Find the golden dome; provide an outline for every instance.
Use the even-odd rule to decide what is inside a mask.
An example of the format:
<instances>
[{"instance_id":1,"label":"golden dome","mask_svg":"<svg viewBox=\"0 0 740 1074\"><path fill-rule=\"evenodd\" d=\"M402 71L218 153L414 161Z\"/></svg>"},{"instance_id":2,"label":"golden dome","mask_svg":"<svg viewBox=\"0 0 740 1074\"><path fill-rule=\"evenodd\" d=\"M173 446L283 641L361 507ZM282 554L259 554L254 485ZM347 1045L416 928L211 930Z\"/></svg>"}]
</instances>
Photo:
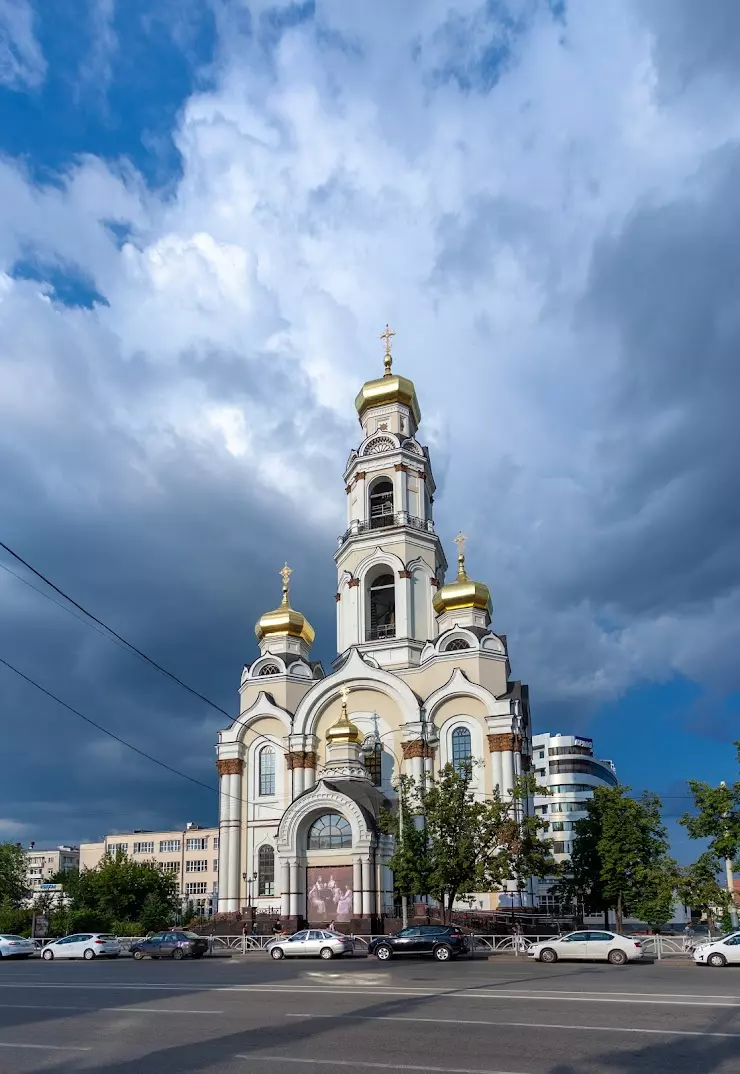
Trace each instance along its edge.
<instances>
[{"instance_id":1,"label":"golden dome","mask_svg":"<svg viewBox=\"0 0 740 1074\"><path fill-rule=\"evenodd\" d=\"M489 588L483 583L473 581L469 578L465 569L465 558L463 550L465 539L460 533L456 539L459 548L458 557L458 573L455 581L442 587L437 593L433 601L434 609L437 615L449 612L467 609L475 609L487 612L490 618L492 611L492 606Z\"/></svg>"},{"instance_id":2,"label":"golden dome","mask_svg":"<svg viewBox=\"0 0 740 1074\"><path fill-rule=\"evenodd\" d=\"M360 421L369 408L394 403L400 403L410 408L417 426L420 424L421 418L420 410L413 382L404 377L392 374L392 356L390 350L390 339L394 334L387 325L385 332L380 338L385 340L386 350L384 360L385 372L383 377L366 382L356 397L355 404Z\"/></svg>"},{"instance_id":3,"label":"golden dome","mask_svg":"<svg viewBox=\"0 0 740 1074\"><path fill-rule=\"evenodd\" d=\"M289 600L289 579L292 572L286 563L280 573L283 579L282 600L280 606L276 609L263 614L255 626L255 632L259 641L268 636L287 636L299 638L305 642L308 647L312 645L315 635L314 630L306 618L299 612L291 608Z\"/></svg>"},{"instance_id":4,"label":"golden dome","mask_svg":"<svg viewBox=\"0 0 740 1074\"><path fill-rule=\"evenodd\" d=\"M361 743L363 736L357 727L350 721L347 711L347 697L349 693L349 689L345 686L341 690L342 704L340 718L326 733L326 738L327 744L348 743Z\"/></svg>"}]
</instances>

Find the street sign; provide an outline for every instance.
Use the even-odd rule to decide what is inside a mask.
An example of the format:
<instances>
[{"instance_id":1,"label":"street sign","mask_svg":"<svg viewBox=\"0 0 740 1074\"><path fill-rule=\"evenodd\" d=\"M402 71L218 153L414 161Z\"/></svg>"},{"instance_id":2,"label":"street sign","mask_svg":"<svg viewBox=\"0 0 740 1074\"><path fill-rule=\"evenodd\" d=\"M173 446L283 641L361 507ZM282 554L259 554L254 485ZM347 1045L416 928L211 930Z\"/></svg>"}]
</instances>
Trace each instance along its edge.
<instances>
[{"instance_id":1,"label":"street sign","mask_svg":"<svg viewBox=\"0 0 740 1074\"><path fill-rule=\"evenodd\" d=\"M49 921L48 917L45 915L34 915L32 922L32 937L45 937L48 935Z\"/></svg>"},{"instance_id":2,"label":"street sign","mask_svg":"<svg viewBox=\"0 0 740 1074\"><path fill-rule=\"evenodd\" d=\"M43 883L39 885L37 890L42 891L63 891L63 885L54 883Z\"/></svg>"}]
</instances>

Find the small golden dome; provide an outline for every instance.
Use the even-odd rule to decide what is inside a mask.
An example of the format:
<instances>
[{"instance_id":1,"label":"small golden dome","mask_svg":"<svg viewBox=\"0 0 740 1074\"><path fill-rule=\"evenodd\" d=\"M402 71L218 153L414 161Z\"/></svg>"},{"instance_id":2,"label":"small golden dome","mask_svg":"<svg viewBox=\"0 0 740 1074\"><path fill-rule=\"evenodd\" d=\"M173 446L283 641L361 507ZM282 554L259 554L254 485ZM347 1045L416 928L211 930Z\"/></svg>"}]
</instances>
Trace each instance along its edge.
<instances>
[{"instance_id":1,"label":"small golden dome","mask_svg":"<svg viewBox=\"0 0 740 1074\"><path fill-rule=\"evenodd\" d=\"M345 686L341 690L342 704L340 718L326 733L327 744L348 743L362 743L362 735L358 728L350 721L347 711L347 698L350 690Z\"/></svg>"},{"instance_id":2,"label":"small golden dome","mask_svg":"<svg viewBox=\"0 0 740 1074\"><path fill-rule=\"evenodd\" d=\"M263 614L255 626L255 633L260 642L267 636L287 636L299 638L305 642L308 647L312 645L315 635L314 630L306 618L299 612L291 608L289 600L289 579L292 572L286 563L280 573L283 579L282 601L278 608Z\"/></svg>"},{"instance_id":3,"label":"small golden dome","mask_svg":"<svg viewBox=\"0 0 740 1074\"><path fill-rule=\"evenodd\" d=\"M355 404L360 421L368 409L393 403L400 403L410 408L417 426L420 424L421 418L420 410L413 382L404 377L392 374L392 357L390 349L390 340L394 334L387 325L384 334L379 337L385 341L386 350L384 360L385 372L383 377L366 382L356 397Z\"/></svg>"},{"instance_id":4,"label":"small golden dome","mask_svg":"<svg viewBox=\"0 0 740 1074\"><path fill-rule=\"evenodd\" d=\"M475 609L487 612L489 619L493 613L489 588L483 583L473 581L468 577L465 567L465 559L463 548L466 539L460 533L456 539L459 548L458 557L458 573L455 581L442 587L437 593L433 601L433 606L436 614L467 609Z\"/></svg>"}]
</instances>

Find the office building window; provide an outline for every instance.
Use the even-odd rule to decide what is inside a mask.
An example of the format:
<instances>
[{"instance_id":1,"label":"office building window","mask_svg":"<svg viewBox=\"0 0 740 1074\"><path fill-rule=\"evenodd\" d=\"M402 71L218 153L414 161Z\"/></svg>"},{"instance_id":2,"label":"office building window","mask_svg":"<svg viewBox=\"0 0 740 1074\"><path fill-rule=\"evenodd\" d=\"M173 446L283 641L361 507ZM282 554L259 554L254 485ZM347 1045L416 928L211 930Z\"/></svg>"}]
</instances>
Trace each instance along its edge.
<instances>
[{"instance_id":1,"label":"office building window","mask_svg":"<svg viewBox=\"0 0 740 1074\"><path fill-rule=\"evenodd\" d=\"M186 861L186 872L188 873L208 871L208 863L207 859L198 859L196 860L190 860Z\"/></svg>"},{"instance_id":2,"label":"office building window","mask_svg":"<svg viewBox=\"0 0 740 1074\"><path fill-rule=\"evenodd\" d=\"M164 853L179 852L181 849L181 839L170 839L168 840L161 840L159 843L159 852Z\"/></svg>"},{"instance_id":3,"label":"office building window","mask_svg":"<svg viewBox=\"0 0 740 1074\"><path fill-rule=\"evenodd\" d=\"M154 841L142 841L133 843L133 854L154 854Z\"/></svg>"},{"instance_id":4,"label":"office building window","mask_svg":"<svg viewBox=\"0 0 740 1074\"><path fill-rule=\"evenodd\" d=\"M186 840L186 850L190 851L193 850L204 850L208 849L208 837L191 837Z\"/></svg>"},{"instance_id":5,"label":"office building window","mask_svg":"<svg viewBox=\"0 0 740 1074\"><path fill-rule=\"evenodd\" d=\"M206 881L199 881L195 882L190 882L186 884L185 889L186 895L201 894L206 894L207 892L208 886Z\"/></svg>"},{"instance_id":6,"label":"office building window","mask_svg":"<svg viewBox=\"0 0 740 1074\"><path fill-rule=\"evenodd\" d=\"M159 868L165 873L180 873L180 861L175 860L161 863L159 863Z\"/></svg>"}]
</instances>

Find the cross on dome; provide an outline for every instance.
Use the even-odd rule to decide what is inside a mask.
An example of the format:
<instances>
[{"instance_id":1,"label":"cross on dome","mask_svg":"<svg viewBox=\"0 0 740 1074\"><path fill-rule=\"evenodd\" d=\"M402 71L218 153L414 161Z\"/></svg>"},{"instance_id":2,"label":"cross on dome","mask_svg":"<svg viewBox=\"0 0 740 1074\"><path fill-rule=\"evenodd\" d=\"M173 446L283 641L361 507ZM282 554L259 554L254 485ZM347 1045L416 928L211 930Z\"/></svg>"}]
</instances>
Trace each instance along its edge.
<instances>
[{"instance_id":1,"label":"cross on dome","mask_svg":"<svg viewBox=\"0 0 740 1074\"><path fill-rule=\"evenodd\" d=\"M283 583L282 590L282 602L285 606L289 604L289 582L292 570L288 565L286 560L283 568L279 572L282 578Z\"/></svg>"},{"instance_id":2,"label":"cross on dome","mask_svg":"<svg viewBox=\"0 0 740 1074\"><path fill-rule=\"evenodd\" d=\"M391 330L387 322L384 332L378 337L385 342L385 354L384 359L385 373L386 377L391 375L392 359L391 349L392 347L391 340L396 335L395 331Z\"/></svg>"},{"instance_id":3,"label":"cross on dome","mask_svg":"<svg viewBox=\"0 0 740 1074\"><path fill-rule=\"evenodd\" d=\"M454 540L458 547L458 574L461 576L465 574L465 545L467 542L468 538L460 531Z\"/></svg>"}]
</instances>

